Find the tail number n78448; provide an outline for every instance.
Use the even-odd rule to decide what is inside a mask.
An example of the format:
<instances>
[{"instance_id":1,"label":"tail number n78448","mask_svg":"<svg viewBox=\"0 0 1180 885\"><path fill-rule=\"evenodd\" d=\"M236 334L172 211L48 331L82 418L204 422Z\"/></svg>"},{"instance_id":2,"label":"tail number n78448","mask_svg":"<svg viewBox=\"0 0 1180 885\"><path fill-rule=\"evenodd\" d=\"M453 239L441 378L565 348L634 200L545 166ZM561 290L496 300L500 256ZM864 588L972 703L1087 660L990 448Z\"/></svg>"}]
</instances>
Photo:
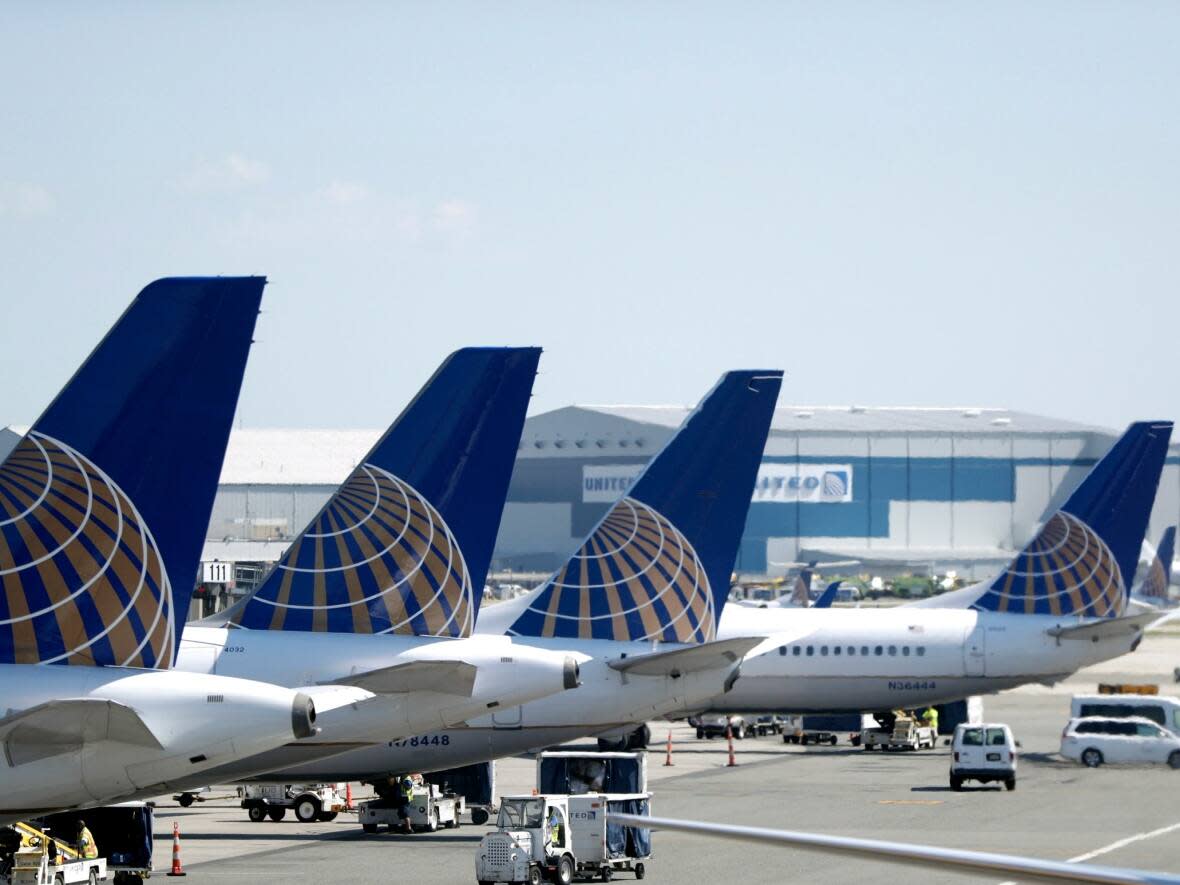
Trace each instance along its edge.
<instances>
[{"instance_id":1,"label":"tail number n78448","mask_svg":"<svg viewBox=\"0 0 1180 885\"><path fill-rule=\"evenodd\" d=\"M388 746L395 747L408 747L443 746L449 745L451 737L447 734L436 734L430 735L425 735L403 738L399 740L390 742Z\"/></svg>"}]
</instances>

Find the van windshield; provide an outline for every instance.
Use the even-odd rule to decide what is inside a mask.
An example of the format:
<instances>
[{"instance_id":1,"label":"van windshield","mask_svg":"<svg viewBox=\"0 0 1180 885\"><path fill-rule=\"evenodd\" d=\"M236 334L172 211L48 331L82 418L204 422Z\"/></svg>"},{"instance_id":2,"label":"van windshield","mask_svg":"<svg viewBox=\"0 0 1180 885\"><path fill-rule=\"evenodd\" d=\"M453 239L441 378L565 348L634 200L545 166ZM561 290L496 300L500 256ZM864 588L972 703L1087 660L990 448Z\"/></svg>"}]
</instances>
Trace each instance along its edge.
<instances>
[{"instance_id":1,"label":"van windshield","mask_svg":"<svg viewBox=\"0 0 1180 885\"><path fill-rule=\"evenodd\" d=\"M983 746L983 733L982 729L976 728L964 729L962 737L962 746Z\"/></svg>"},{"instance_id":2,"label":"van windshield","mask_svg":"<svg viewBox=\"0 0 1180 885\"><path fill-rule=\"evenodd\" d=\"M499 829L525 829L542 827L544 808L544 800L540 798L523 799L506 799L502 801L497 824Z\"/></svg>"}]
</instances>

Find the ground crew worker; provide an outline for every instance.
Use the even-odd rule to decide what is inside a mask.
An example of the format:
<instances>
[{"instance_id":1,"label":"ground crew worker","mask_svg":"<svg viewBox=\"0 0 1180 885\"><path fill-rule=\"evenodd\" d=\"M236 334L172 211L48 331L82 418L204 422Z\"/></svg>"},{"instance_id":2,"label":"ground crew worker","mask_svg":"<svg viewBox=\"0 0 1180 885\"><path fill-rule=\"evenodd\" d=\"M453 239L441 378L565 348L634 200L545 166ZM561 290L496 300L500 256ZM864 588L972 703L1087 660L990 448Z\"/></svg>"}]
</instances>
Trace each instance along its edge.
<instances>
[{"instance_id":1,"label":"ground crew worker","mask_svg":"<svg viewBox=\"0 0 1180 885\"><path fill-rule=\"evenodd\" d=\"M412 779L408 775L402 778L399 787L399 796L401 803L398 809L398 815L403 821L403 828L406 833L412 832L412 828L410 820L410 806L413 800L413 792L414 788Z\"/></svg>"},{"instance_id":2,"label":"ground crew worker","mask_svg":"<svg viewBox=\"0 0 1180 885\"><path fill-rule=\"evenodd\" d=\"M926 709L922 715L922 718L926 725L934 729L936 735L938 732L938 713L935 707L932 705Z\"/></svg>"},{"instance_id":3,"label":"ground crew worker","mask_svg":"<svg viewBox=\"0 0 1180 885\"><path fill-rule=\"evenodd\" d=\"M549 824L550 834L550 842L555 846L561 846L560 830L561 822L560 816L556 808L550 807L550 814Z\"/></svg>"},{"instance_id":4,"label":"ground crew worker","mask_svg":"<svg viewBox=\"0 0 1180 885\"><path fill-rule=\"evenodd\" d=\"M77 838L78 848L84 859L94 859L98 857L98 850L93 836L85 824L84 820L80 819L77 824Z\"/></svg>"}]
</instances>

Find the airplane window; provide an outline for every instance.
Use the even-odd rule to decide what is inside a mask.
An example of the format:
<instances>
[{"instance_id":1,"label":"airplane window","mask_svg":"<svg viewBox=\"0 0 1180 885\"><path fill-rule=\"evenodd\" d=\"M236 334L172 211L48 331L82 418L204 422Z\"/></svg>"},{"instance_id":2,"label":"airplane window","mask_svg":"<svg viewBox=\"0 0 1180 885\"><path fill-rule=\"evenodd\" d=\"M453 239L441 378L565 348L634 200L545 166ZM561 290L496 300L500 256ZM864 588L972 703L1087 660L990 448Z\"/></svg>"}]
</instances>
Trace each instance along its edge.
<instances>
[{"instance_id":1,"label":"airplane window","mask_svg":"<svg viewBox=\"0 0 1180 885\"><path fill-rule=\"evenodd\" d=\"M874 654L877 656L881 656L883 653L883 646L877 645L874 649Z\"/></svg>"},{"instance_id":2,"label":"airplane window","mask_svg":"<svg viewBox=\"0 0 1180 885\"><path fill-rule=\"evenodd\" d=\"M850 655L855 655L856 653L856 647L854 646L848 646L847 649L847 653Z\"/></svg>"},{"instance_id":3,"label":"airplane window","mask_svg":"<svg viewBox=\"0 0 1180 885\"><path fill-rule=\"evenodd\" d=\"M814 646L808 645L806 648L806 653L809 657L814 655Z\"/></svg>"},{"instance_id":4,"label":"airplane window","mask_svg":"<svg viewBox=\"0 0 1180 885\"><path fill-rule=\"evenodd\" d=\"M916 648L916 652L917 656L924 656L926 650L924 646L920 646Z\"/></svg>"},{"instance_id":5,"label":"airplane window","mask_svg":"<svg viewBox=\"0 0 1180 885\"><path fill-rule=\"evenodd\" d=\"M787 647L785 646L780 646L779 648L779 652L780 656L786 656L787 652Z\"/></svg>"},{"instance_id":6,"label":"airplane window","mask_svg":"<svg viewBox=\"0 0 1180 885\"><path fill-rule=\"evenodd\" d=\"M830 648L826 645L822 645L820 649L821 656L827 656Z\"/></svg>"},{"instance_id":7,"label":"airplane window","mask_svg":"<svg viewBox=\"0 0 1180 885\"><path fill-rule=\"evenodd\" d=\"M888 647L888 654L891 656L896 656L897 652L897 647L892 645Z\"/></svg>"},{"instance_id":8,"label":"airplane window","mask_svg":"<svg viewBox=\"0 0 1180 885\"><path fill-rule=\"evenodd\" d=\"M793 646L792 651L793 656L800 656L802 649L800 646Z\"/></svg>"},{"instance_id":9,"label":"airplane window","mask_svg":"<svg viewBox=\"0 0 1180 885\"><path fill-rule=\"evenodd\" d=\"M869 648L866 644L865 646L861 646L861 655L865 655L865 656L869 655Z\"/></svg>"},{"instance_id":10,"label":"airplane window","mask_svg":"<svg viewBox=\"0 0 1180 885\"><path fill-rule=\"evenodd\" d=\"M910 647L908 646L903 646L902 648L902 652L903 656L909 656L910 654Z\"/></svg>"},{"instance_id":11,"label":"airplane window","mask_svg":"<svg viewBox=\"0 0 1180 885\"><path fill-rule=\"evenodd\" d=\"M842 652L842 648L838 645L833 647L833 654L839 656Z\"/></svg>"}]
</instances>

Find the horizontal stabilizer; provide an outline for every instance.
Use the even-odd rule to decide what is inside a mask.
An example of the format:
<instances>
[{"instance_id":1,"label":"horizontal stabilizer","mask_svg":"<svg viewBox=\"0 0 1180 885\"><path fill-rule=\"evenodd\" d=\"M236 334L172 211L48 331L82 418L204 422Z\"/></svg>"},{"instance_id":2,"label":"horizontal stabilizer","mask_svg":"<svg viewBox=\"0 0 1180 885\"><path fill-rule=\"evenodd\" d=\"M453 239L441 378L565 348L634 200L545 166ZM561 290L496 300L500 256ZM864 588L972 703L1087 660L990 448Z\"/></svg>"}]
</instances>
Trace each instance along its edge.
<instances>
[{"instance_id":1,"label":"horizontal stabilizer","mask_svg":"<svg viewBox=\"0 0 1180 885\"><path fill-rule=\"evenodd\" d=\"M420 660L362 672L333 680L333 684L348 685L359 687L377 694L390 694L423 691L470 697L473 691L478 668L468 662L454 660Z\"/></svg>"},{"instance_id":2,"label":"horizontal stabilizer","mask_svg":"<svg viewBox=\"0 0 1180 885\"><path fill-rule=\"evenodd\" d=\"M764 641L766 637L742 637L680 648L674 650L618 659L608 662L611 668L631 675L644 676L678 676L726 666L737 662L747 653Z\"/></svg>"},{"instance_id":3,"label":"horizontal stabilizer","mask_svg":"<svg viewBox=\"0 0 1180 885\"><path fill-rule=\"evenodd\" d=\"M1160 611L1150 611L1132 615L1052 628L1046 632L1060 639L1072 639L1097 641L1131 635L1142 630L1162 616Z\"/></svg>"},{"instance_id":4,"label":"horizontal stabilizer","mask_svg":"<svg viewBox=\"0 0 1180 885\"><path fill-rule=\"evenodd\" d=\"M118 702L104 699L77 698L50 701L0 719L0 736L9 765L16 766L80 750L84 744L102 741L108 741L161 750L160 743L135 710Z\"/></svg>"}]
</instances>

